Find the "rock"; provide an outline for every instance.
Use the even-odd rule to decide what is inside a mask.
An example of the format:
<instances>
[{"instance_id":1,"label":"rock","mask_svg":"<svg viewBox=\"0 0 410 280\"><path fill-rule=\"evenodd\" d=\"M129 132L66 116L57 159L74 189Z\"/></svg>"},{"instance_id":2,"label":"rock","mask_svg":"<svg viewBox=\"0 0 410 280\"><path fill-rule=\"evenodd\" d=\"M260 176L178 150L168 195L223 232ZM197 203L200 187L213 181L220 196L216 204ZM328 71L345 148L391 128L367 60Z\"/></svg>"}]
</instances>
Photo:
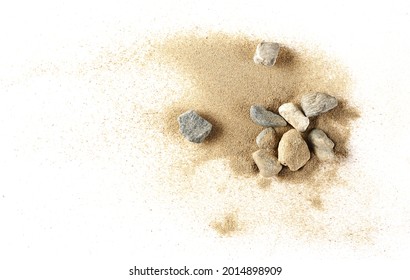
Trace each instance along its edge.
<instances>
[{"instance_id":1,"label":"rock","mask_svg":"<svg viewBox=\"0 0 410 280\"><path fill-rule=\"evenodd\" d=\"M285 126L287 125L286 121L280 116L279 115L274 113L267 110L263 107L259 105L252 105L250 109L250 116L252 120L252 121L259 125L266 127L270 127Z\"/></svg>"},{"instance_id":2,"label":"rock","mask_svg":"<svg viewBox=\"0 0 410 280\"><path fill-rule=\"evenodd\" d=\"M309 93L311 94L304 95L301 100L301 106L303 111L307 117L313 117L328 111L334 108L338 105L338 102L336 98L332 96L325 93Z\"/></svg>"},{"instance_id":3,"label":"rock","mask_svg":"<svg viewBox=\"0 0 410 280\"><path fill-rule=\"evenodd\" d=\"M253 59L256 64L259 64L267 66L273 66L275 63L279 53L280 47L281 46L277 43L261 41L263 42L259 43L256 49Z\"/></svg>"},{"instance_id":4,"label":"rock","mask_svg":"<svg viewBox=\"0 0 410 280\"><path fill-rule=\"evenodd\" d=\"M279 114L291 125L297 130L300 132L304 132L307 128L309 125L309 120L295 104L291 103L286 103L282 105L281 105L278 110Z\"/></svg>"},{"instance_id":5,"label":"rock","mask_svg":"<svg viewBox=\"0 0 410 280\"><path fill-rule=\"evenodd\" d=\"M272 150L276 148L278 143L278 138L276 134L276 132L273 128L269 127L270 128L266 128L261 132L259 134L256 138L256 143L259 148L262 149Z\"/></svg>"},{"instance_id":6,"label":"rock","mask_svg":"<svg viewBox=\"0 0 410 280\"><path fill-rule=\"evenodd\" d=\"M252 154L252 156L256 164L257 165L261 175L264 177L271 177L278 174L281 171L282 167L277 158L269 151L264 149L260 149Z\"/></svg>"},{"instance_id":7,"label":"rock","mask_svg":"<svg viewBox=\"0 0 410 280\"><path fill-rule=\"evenodd\" d=\"M278 150L278 156L279 162L283 165L288 166L291 171L295 171L303 167L310 158L310 152L306 143L303 139L300 133L295 129L291 129L283 135L279 143Z\"/></svg>"},{"instance_id":8,"label":"rock","mask_svg":"<svg viewBox=\"0 0 410 280\"><path fill-rule=\"evenodd\" d=\"M189 110L178 117L179 129L182 135L188 140L195 143L200 143L204 141L206 137L210 134L212 128L212 124L200 116L193 110Z\"/></svg>"},{"instance_id":9,"label":"rock","mask_svg":"<svg viewBox=\"0 0 410 280\"><path fill-rule=\"evenodd\" d=\"M314 154L318 157L319 160L324 161L330 161L334 159L335 155L333 150L334 146L334 142L330 139L328 137L322 130L318 129L314 129L309 133L308 138L308 140L311 145L313 149Z\"/></svg>"}]
</instances>

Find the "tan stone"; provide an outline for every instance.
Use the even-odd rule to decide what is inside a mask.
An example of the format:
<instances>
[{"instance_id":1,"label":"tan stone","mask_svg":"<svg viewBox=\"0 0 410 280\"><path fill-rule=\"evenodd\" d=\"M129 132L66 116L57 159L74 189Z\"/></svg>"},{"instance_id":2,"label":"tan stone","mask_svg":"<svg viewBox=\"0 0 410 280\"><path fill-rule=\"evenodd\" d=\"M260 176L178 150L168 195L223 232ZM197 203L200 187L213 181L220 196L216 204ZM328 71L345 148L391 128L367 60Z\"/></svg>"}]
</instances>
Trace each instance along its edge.
<instances>
[{"instance_id":1,"label":"tan stone","mask_svg":"<svg viewBox=\"0 0 410 280\"><path fill-rule=\"evenodd\" d=\"M299 169L305 165L310 158L310 152L308 147L306 143L299 132L295 129L291 129L283 135L279 143L278 150L278 158L280 163L286 166L288 166L291 171L295 171Z\"/></svg>"},{"instance_id":2,"label":"tan stone","mask_svg":"<svg viewBox=\"0 0 410 280\"><path fill-rule=\"evenodd\" d=\"M272 150L276 148L278 144L278 138L276 132L273 128L269 127L262 130L256 138L256 143L259 148L262 149Z\"/></svg>"},{"instance_id":3,"label":"tan stone","mask_svg":"<svg viewBox=\"0 0 410 280\"><path fill-rule=\"evenodd\" d=\"M272 177L276 175L281 171L282 167L278 160L272 153L272 152L264 149L260 149L252 154L252 156L260 172L261 176L266 177Z\"/></svg>"},{"instance_id":4,"label":"tan stone","mask_svg":"<svg viewBox=\"0 0 410 280\"><path fill-rule=\"evenodd\" d=\"M301 132L305 131L309 125L309 120L295 104L291 103L286 103L281 105L278 109L279 114L291 125L297 130Z\"/></svg>"}]
</instances>

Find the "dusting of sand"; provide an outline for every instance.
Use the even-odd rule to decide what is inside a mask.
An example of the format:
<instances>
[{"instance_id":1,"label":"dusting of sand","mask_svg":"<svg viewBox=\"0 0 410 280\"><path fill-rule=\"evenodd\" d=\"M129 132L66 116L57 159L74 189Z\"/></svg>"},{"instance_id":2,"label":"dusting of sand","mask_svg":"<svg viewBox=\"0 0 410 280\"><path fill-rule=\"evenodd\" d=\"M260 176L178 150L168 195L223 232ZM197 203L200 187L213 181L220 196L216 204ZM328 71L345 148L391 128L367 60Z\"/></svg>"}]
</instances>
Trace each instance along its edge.
<instances>
[{"instance_id":1,"label":"dusting of sand","mask_svg":"<svg viewBox=\"0 0 410 280\"><path fill-rule=\"evenodd\" d=\"M232 213L227 213L221 221L215 221L211 223L211 227L212 227L222 236L230 236L237 231L238 231L239 227L236 215Z\"/></svg>"},{"instance_id":2,"label":"dusting of sand","mask_svg":"<svg viewBox=\"0 0 410 280\"><path fill-rule=\"evenodd\" d=\"M350 103L351 81L348 72L341 64L320 51L301 45L283 45L276 65L272 68L255 65L252 58L255 47L259 41L246 36L215 33L200 36L192 33L185 33L150 42L149 49L140 53L138 46L109 59L121 64L124 60L131 70L137 64L141 82L151 84L159 93L152 95L137 94L139 104L146 104L147 108L135 111L135 116L146 129L145 133L156 136L142 146L153 148L141 151L146 157L155 160L152 180L158 183L156 189L167 194L166 199L172 201L172 207L186 209L196 223L200 222L219 236L234 237L239 233L255 233L266 227L275 230L270 233L276 238L302 240L343 241L355 246L360 243L369 244L374 228L371 221L364 219L368 212L366 195L347 184L339 170L349 158L349 139L355 119L359 118L359 111ZM333 163L320 163L314 155L306 166L294 173L284 168L278 177L265 179L258 176L251 154L258 149L254 139L263 128L256 125L250 120L249 109L252 104L260 104L275 112L283 102L299 103L302 94L315 91L326 92L339 99L339 106L333 110L311 120L311 124L304 136L313 128L321 128L334 141L337 160ZM190 109L194 109L213 124L214 128L209 138L199 145L188 142L179 134L177 116ZM182 79L184 87L166 81ZM291 127L277 129L280 136ZM154 106L164 102L165 106Z\"/></svg>"}]
</instances>

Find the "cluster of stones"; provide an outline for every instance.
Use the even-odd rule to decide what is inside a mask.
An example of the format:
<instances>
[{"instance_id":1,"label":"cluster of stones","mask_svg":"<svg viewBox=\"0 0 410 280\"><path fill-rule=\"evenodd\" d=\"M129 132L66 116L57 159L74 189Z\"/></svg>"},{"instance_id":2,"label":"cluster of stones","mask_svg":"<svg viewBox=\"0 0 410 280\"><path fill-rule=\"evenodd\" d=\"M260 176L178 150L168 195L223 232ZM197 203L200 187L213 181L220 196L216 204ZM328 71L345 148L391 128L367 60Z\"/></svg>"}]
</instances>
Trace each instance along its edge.
<instances>
[{"instance_id":1,"label":"cluster of stones","mask_svg":"<svg viewBox=\"0 0 410 280\"><path fill-rule=\"evenodd\" d=\"M309 118L315 117L336 107L339 104L336 98L325 93L310 93L303 96L300 103L301 110L295 103L286 103L281 105L278 109L278 114L270 111L260 105L253 105L250 109L250 117L255 124L265 127L256 138L256 143L259 148L252 156L262 176L267 177L271 177L276 175L282 170L283 166L287 166L291 171L297 171L305 165L310 158L310 151L308 146L301 133L305 132L309 126ZM212 124L210 123L193 110L189 110L178 117L179 129L182 135L188 140L194 143L202 143L212 130ZM325 132L319 129L312 129L308 135L307 139L315 155L322 161L328 161L334 159L334 142L327 136ZM279 44L270 42L262 42L258 45L253 59L255 63L271 67L276 63L280 48ZM281 140L276 133L274 127L286 127L288 124L294 127L282 135ZM278 157L274 157L276 149Z\"/></svg>"},{"instance_id":2,"label":"cluster of stones","mask_svg":"<svg viewBox=\"0 0 410 280\"><path fill-rule=\"evenodd\" d=\"M281 105L278 109L278 114L270 111L260 105L253 105L250 109L250 116L253 122L261 126L266 127L256 138L256 143L259 148L252 156L260 172L263 177L271 177L276 175L282 170L283 166L287 166L291 171L296 171L303 167L310 159L310 151L307 143L303 138L301 133L305 132L309 126L310 122L309 118L315 117L336 107L339 104L336 98L325 93L310 93L302 96L300 104L301 110L295 103L286 103ZM320 161L331 161L335 156L333 151L334 145L333 141L327 136L325 132L319 129L312 129L308 135L307 139L314 153ZM254 62L266 66L274 66L279 52L279 45L276 43L262 42L258 45L254 58ZM287 126L288 124L293 127L279 138L274 128L279 127ZM276 149L278 157L274 157Z\"/></svg>"},{"instance_id":3,"label":"cluster of stones","mask_svg":"<svg viewBox=\"0 0 410 280\"><path fill-rule=\"evenodd\" d=\"M333 97L324 93L310 93L302 97L301 104L302 111L294 103L286 103L280 106L278 110L279 115L267 110L263 107L259 105L253 105L250 109L250 116L254 123L267 128L262 130L256 138L256 143L259 148L252 156L262 176L269 177L276 175L282 170L282 166L286 166L292 171L296 171L303 167L310 159L310 151L307 143L303 138L301 133L306 131L310 122L308 116L313 117L326 112L337 106L337 100ZM333 141L329 139L325 132L319 129L312 129L309 133L307 137L308 142L317 158L322 161L328 161L334 159L334 145ZM280 127L287 126L289 123L293 128L283 134L281 138L276 134L275 127ZM278 157L274 157L276 149Z\"/></svg>"}]
</instances>

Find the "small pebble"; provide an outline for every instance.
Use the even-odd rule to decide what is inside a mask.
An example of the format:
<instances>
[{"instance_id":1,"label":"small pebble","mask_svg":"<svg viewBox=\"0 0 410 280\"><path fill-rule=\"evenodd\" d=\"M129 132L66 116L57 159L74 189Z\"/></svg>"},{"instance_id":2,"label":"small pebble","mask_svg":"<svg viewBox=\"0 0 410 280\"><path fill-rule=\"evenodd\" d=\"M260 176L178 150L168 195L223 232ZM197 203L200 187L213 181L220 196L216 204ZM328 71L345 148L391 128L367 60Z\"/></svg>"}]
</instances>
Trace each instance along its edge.
<instances>
[{"instance_id":1,"label":"small pebble","mask_svg":"<svg viewBox=\"0 0 410 280\"><path fill-rule=\"evenodd\" d=\"M309 125L309 120L295 104L291 103L286 103L282 105L281 105L278 110L279 114L291 125L297 130L300 132L304 132L307 128Z\"/></svg>"},{"instance_id":2,"label":"small pebble","mask_svg":"<svg viewBox=\"0 0 410 280\"><path fill-rule=\"evenodd\" d=\"M195 143L199 143L203 142L210 133L212 129L212 124L203 118L194 111L190 110L178 116L179 129L182 135L188 140Z\"/></svg>"},{"instance_id":3,"label":"small pebble","mask_svg":"<svg viewBox=\"0 0 410 280\"><path fill-rule=\"evenodd\" d=\"M330 139L328 137L322 130L318 129L313 129L308 136L308 140L311 145L312 145L314 154L317 156L319 160L324 161L330 161L334 159L335 155L333 150L334 146L334 142Z\"/></svg>"},{"instance_id":4,"label":"small pebble","mask_svg":"<svg viewBox=\"0 0 410 280\"><path fill-rule=\"evenodd\" d=\"M265 127L269 127L286 126L287 122L279 115L267 110L263 107L259 105L252 105L250 109L250 116L253 122L257 124Z\"/></svg>"},{"instance_id":5,"label":"small pebble","mask_svg":"<svg viewBox=\"0 0 410 280\"><path fill-rule=\"evenodd\" d=\"M261 41L263 42L259 43L256 49L253 59L256 64L259 64L267 66L273 66L276 62L276 60L278 56L280 48L280 44L271 42L267 42Z\"/></svg>"},{"instance_id":6,"label":"small pebble","mask_svg":"<svg viewBox=\"0 0 410 280\"><path fill-rule=\"evenodd\" d=\"M305 165L310 158L310 152L306 143L299 132L295 129L291 129L284 134L281 139L279 143L278 150L278 156L279 162L283 165L288 166L291 171L295 171L299 169Z\"/></svg>"},{"instance_id":7,"label":"small pebble","mask_svg":"<svg viewBox=\"0 0 410 280\"><path fill-rule=\"evenodd\" d=\"M262 149L272 150L276 148L278 143L278 138L276 134L276 131L272 128L270 127L263 130L262 130L256 138L256 143L259 148Z\"/></svg>"},{"instance_id":8,"label":"small pebble","mask_svg":"<svg viewBox=\"0 0 410 280\"><path fill-rule=\"evenodd\" d=\"M261 176L266 177L272 177L276 175L281 171L282 167L282 166L276 157L269 151L264 149L260 149L252 154L252 156L260 172Z\"/></svg>"},{"instance_id":9,"label":"small pebble","mask_svg":"<svg viewBox=\"0 0 410 280\"><path fill-rule=\"evenodd\" d=\"M334 108L338 105L338 102L336 98L332 96L325 93L309 93L311 94L304 95L301 100L301 106L303 111L307 117L313 117L328 111Z\"/></svg>"}]
</instances>

